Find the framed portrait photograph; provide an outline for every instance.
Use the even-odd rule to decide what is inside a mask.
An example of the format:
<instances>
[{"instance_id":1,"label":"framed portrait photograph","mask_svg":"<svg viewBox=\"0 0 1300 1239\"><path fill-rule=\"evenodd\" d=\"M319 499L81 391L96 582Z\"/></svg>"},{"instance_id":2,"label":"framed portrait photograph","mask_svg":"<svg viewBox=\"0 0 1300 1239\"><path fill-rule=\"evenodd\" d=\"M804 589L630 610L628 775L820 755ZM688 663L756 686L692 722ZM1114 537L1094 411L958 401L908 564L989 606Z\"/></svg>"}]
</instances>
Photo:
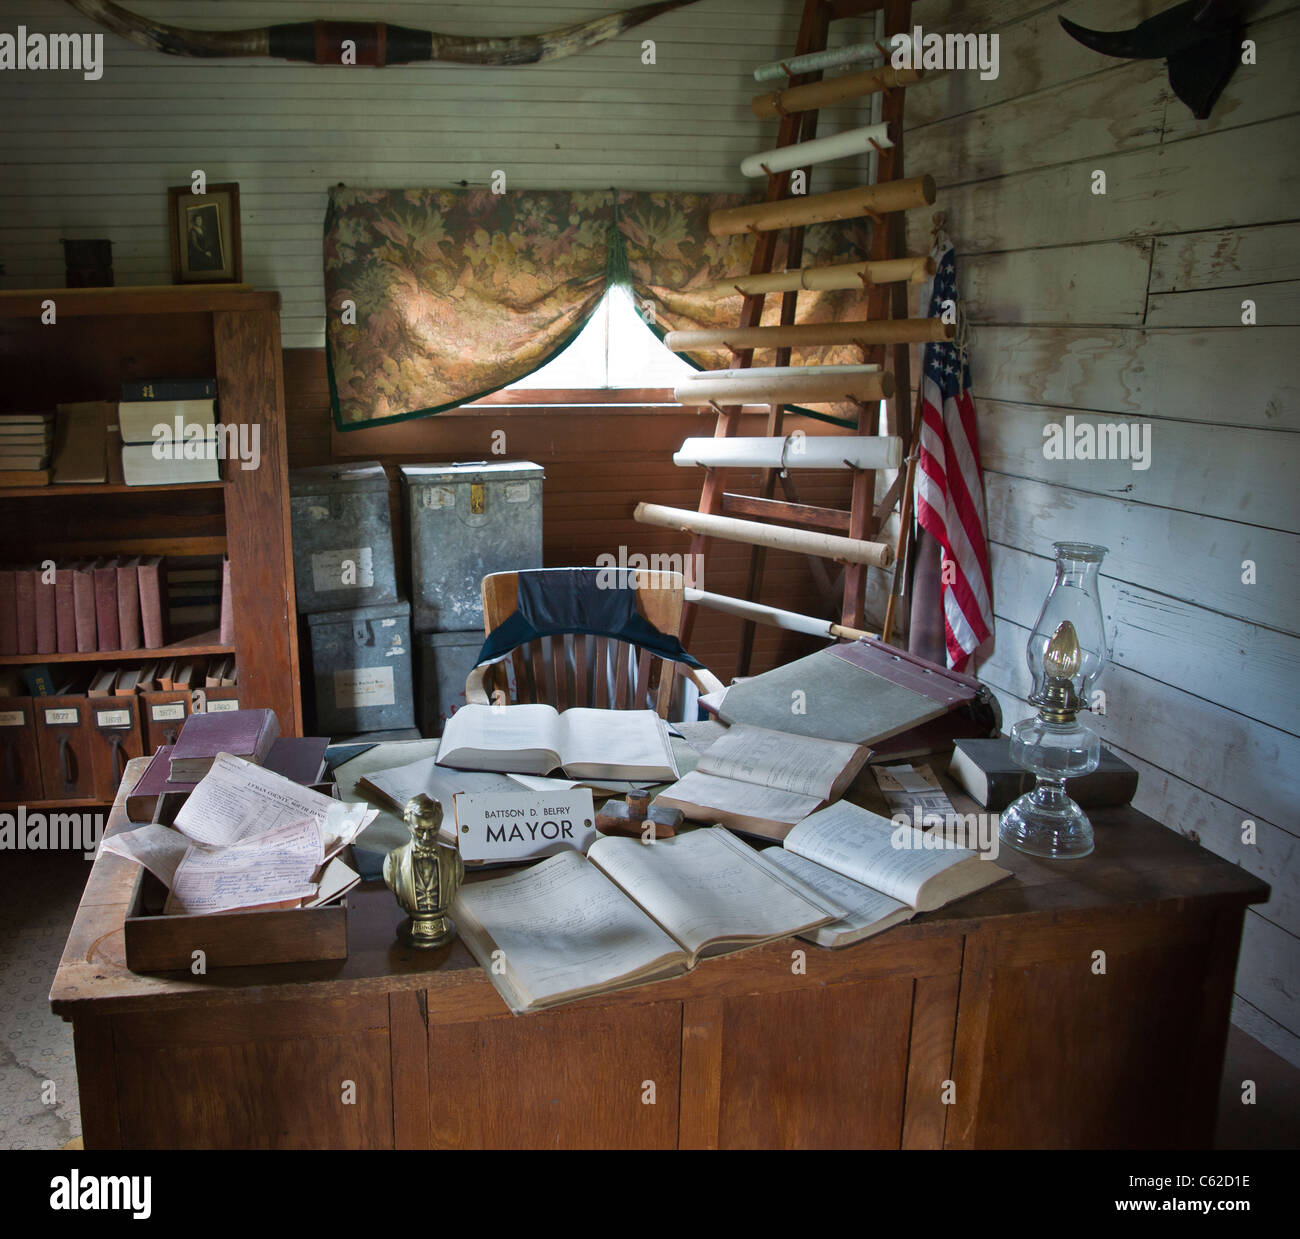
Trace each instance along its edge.
<instances>
[{"instance_id":1,"label":"framed portrait photograph","mask_svg":"<svg viewBox=\"0 0 1300 1239\"><path fill-rule=\"evenodd\" d=\"M242 264L238 183L209 185L205 194L194 194L189 186L171 187L168 191L173 283L242 283Z\"/></svg>"}]
</instances>

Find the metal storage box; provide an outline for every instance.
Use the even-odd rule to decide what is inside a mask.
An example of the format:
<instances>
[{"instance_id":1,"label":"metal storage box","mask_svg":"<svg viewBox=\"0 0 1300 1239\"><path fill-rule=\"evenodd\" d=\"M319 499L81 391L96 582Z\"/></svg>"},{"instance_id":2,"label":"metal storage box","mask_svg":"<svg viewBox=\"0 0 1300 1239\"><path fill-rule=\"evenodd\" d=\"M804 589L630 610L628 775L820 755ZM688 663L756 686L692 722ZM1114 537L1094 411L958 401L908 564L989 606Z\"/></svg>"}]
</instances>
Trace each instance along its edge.
<instances>
[{"instance_id":1,"label":"metal storage box","mask_svg":"<svg viewBox=\"0 0 1300 1239\"><path fill-rule=\"evenodd\" d=\"M308 618L316 699L317 727L325 734L336 735L414 727L409 603L400 601L364 607L313 614Z\"/></svg>"},{"instance_id":2,"label":"metal storage box","mask_svg":"<svg viewBox=\"0 0 1300 1239\"><path fill-rule=\"evenodd\" d=\"M540 568L542 564L542 467L532 462L471 462L450 464L401 467L403 502L410 549L414 630L418 632L481 629L483 618L480 587L482 577L493 572Z\"/></svg>"},{"instance_id":3,"label":"metal storage box","mask_svg":"<svg viewBox=\"0 0 1300 1239\"><path fill-rule=\"evenodd\" d=\"M482 628L468 631L420 633L416 635L418 688L418 719L421 732L426 736L440 735L448 717L465 704L466 679L476 664L485 636Z\"/></svg>"},{"instance_id":4,"label":"metal storage box","mask_svg":"<svg viewBox=\"0 0 1300 1239\"><path fill-rule=\"evenodd\" d=\"M383 467L375 461L351 465L334 465L293 470L289 473L294 571L298 614L307 614L396 600L397 595L388 481Z\"/></svg>"}]
</instances>

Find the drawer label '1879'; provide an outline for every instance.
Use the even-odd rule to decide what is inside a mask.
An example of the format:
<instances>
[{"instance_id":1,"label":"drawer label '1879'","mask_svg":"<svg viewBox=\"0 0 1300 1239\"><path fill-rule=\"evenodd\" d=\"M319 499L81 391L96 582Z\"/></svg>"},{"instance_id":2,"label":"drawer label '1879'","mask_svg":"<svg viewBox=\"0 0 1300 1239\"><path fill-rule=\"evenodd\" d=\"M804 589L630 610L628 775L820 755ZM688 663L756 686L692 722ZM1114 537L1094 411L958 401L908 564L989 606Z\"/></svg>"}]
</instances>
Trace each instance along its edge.
<instances>
[{"instance_id":1,"label":"drawer label '1879'","mask_svg":"<svg viewBox=\"0 0 1300 1239\"><path fill-rule=\"evenodd\" d=\"M173 702L154 705L150 706L150 717L152 721L165 721L176 720L185 718L185 702Z\"/></svg>"}]
</instances>

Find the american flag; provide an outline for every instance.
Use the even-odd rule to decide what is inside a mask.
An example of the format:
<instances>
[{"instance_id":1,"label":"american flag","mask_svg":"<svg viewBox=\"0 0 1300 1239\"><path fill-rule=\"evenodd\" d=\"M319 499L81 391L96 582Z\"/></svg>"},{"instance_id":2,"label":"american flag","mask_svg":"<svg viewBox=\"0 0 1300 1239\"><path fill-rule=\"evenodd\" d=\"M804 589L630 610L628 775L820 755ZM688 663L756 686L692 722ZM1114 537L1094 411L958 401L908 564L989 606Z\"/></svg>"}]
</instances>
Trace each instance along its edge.
<instances>
[{"instance_id":1,"label":"american flag","mask_svg":"<svg viewBox=\"0 0 1300 1239\"><path fill-rule=\"evenodd\" d=\"M964 334L958 314L958 334L952 342L929 343L925 350L922 379L922 421L916 477L915 503L918 523L940 543L943 561L941 590L948 666L963 671L973 652L992 635L991 577L986 536L986 516L975 412L970 393L971 381ZM937 265L928 315L936 318L957 305L955 255L951 240L941 235L932 253Z\"/></svg>"}]
</instances>

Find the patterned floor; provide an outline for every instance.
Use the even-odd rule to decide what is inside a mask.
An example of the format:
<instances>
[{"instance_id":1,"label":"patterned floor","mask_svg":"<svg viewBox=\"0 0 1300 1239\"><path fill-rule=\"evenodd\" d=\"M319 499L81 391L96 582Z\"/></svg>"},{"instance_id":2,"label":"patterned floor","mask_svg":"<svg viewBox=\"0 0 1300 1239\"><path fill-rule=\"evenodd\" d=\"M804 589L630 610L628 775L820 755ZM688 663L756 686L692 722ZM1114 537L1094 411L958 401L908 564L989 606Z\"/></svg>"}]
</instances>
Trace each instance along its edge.
<instances>
[{"instance_id":1,"label":"patterned floor","mask_svg":"<svg viewBox=\"0 0 1300 1239\"><path fill-rule=\"evenodd\" d=\"M50 1013L48 994L90 866L78 852L6 852L0 855L0 1149L59 1149L82 1133L76 1084L71 1025Z\"/></svg>"},{"instance_id":2,"label":"patterned floor","mask_svg":"<svg viewBox=\"0 0 1300 1239\"><path fill-rule=\"evenodd\" d=\"M74 1064L71 1026L49 1012L48 993L89 868L79 854L28 852L0 852L0 1149L55 1149L80 1146L81 1125ZM1217 1148L1300 1148L1300 1072L1235 1027L1230 1034L1222 1088ZM1257 1081L1257 1105L1241 1106L1240 1081L1249 1078Z\"/></svg>"}]
</instances>

